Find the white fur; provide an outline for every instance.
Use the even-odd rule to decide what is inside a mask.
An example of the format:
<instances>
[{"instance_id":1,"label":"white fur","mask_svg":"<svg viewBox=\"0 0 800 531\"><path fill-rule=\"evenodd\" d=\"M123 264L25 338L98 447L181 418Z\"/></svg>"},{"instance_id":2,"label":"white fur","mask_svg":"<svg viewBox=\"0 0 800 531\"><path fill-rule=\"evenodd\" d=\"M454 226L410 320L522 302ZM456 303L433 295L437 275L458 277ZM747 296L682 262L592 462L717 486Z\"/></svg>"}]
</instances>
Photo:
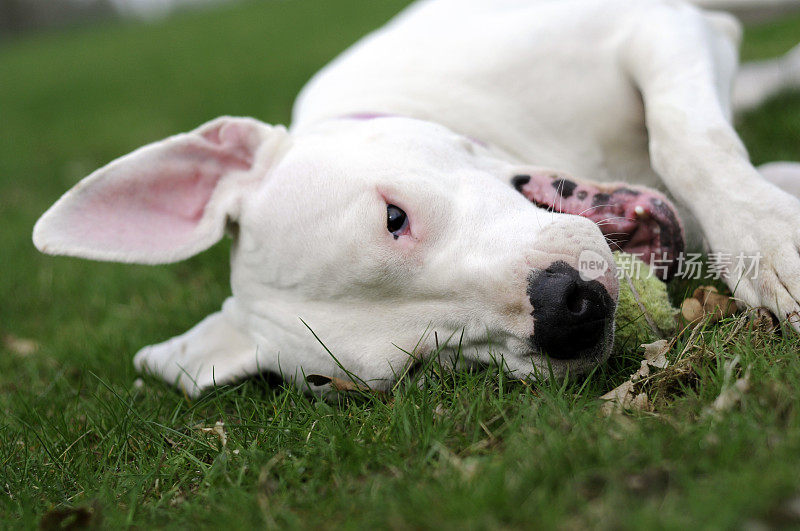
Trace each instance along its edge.
<instances>
[{"instance_id":1,"label":"white fur","mask_svg":"<svg viewBox=\"0 0 800 531\"><path fill-rule=\"evenodd\" d=\"M726 14L706 14L690 4L666 0L428 0L417 3L380 30L368 36L316 75L298 97L289 137L280 130L226 117L178 139L192 139L198 164L220 182L196 228L182 232L177 252L148 251L139 235L123 236L112 247L85 222L77 232L64 225L84 209L97 208L78 190L68 193L40 220L33 238L42 251L153 264L182 258L218 240L226 223L233 223L232 295L222 309L185 334L137 353L136 365L196 394L208 386L269 369L305 387L304 374L346 377L348 370L377 388L385 388L418 357L432 352L435 332L447 357L460 350L468 362L501 361L512 376L524 376L538 371L579 372L601 361L609 351L584 361L547 360L531 350L526 340L535 332L526 288L528 275L561 259L574 266L581 251L589 249L610 261L610 252L597 226L584 218L539 210L508 185L514 174L537 171L526 162L596 180L623 180L666 188L697 220L714 251L762 253L764 271L757 281L726 279L744 303L767 306L783 317L800 309L800 202L763 179L752 166L731 124L731 89L737 69L738 23ZM134 182L141 172L168 180L175 139L167 139L101 169L78 187L101 190L120 177ZM239 127L233 146L245 145L253 164L232 168L195 142L208 127ZM411 234L395 241L386 230L386 202L399 205L411 216ZM600 280L615 298L617 287L612 266ZM389 116L368 120L347 118L364 112ZM142 214L150 224L159 211Z\"/></svg>"}]
</instances>

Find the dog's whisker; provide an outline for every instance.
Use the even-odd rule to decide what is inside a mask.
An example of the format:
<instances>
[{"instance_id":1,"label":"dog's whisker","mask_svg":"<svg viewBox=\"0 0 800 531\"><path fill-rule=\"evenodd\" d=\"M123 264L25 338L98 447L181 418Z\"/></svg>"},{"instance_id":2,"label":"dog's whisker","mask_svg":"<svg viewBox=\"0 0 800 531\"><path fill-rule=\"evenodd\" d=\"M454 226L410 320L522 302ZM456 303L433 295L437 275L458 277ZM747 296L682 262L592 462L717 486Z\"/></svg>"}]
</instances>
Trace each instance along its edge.
<instances>
[{"instance_id":1,"label":"dog's whisker","mask_svg":"<svg viewBox=\"0 0 800 531\"><path fill-rule=\"evenodd\" d=\"M613 246L617 248L615 249L622 252L624 252L624 250L621 246L621 245L616 242L607 240L607 244L611 247ZM612 250L614 250L613 247Z\"/></svg>"},{"instance_id":2,"label":"dog's whisker","mask_svg":"<svg viewBox=\"0 0 800 531\"><path fill-rule=\"evenodd\" d=\"M584 210L578 214L582 216L594 209L600 208L611 207L616 206L612 204L597 204L599 205L594 205Z\"/></svg>"},{"instance_id":3,"label":"dog's whisker","mask_svg":"<svg viewBox=\"0 0 800 531\"><path fill-rule=\"evenodd\" d=\"M611 216L604 218L596 222L599 224L604 222L616 220L622 220L633 221L633 218L631 218L624 216Z\"/></svg>"},{"instance_id":4,"label":"dog's whisker","mask_svg":"<svg viewBox=\"0 0 800 531\"><path fill-rule=\"evenodd\" d=\"M636 221L628 218L618 218L620 219L612 220L608 220L601 222L596 222L596 225L603 227L606 226L612 226L620 222L621 221Z\"/></svg>"}]
</instances>

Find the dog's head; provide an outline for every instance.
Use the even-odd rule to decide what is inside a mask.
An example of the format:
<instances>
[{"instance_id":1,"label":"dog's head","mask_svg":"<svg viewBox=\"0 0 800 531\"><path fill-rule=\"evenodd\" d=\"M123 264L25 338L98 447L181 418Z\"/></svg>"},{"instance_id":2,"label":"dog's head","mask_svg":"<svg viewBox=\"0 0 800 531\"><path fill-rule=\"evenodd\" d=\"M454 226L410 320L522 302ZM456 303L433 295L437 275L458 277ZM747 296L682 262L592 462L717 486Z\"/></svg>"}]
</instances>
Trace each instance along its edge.
<instances>
[{"instance_id":1,"label":"dog's head","mask_svg":"<svg viewBox=\"0 0 800 531\"><path fill-rule=\"evenodd\" d=\"M379 389L405 370L410 360L434 350L437 339L444 353L458 352L464 361L501 362L511 375L579 373L605 359L611 347L617 286L612 257L600 230L589 219L537 209L509 184L522 170L490 155L485 148L438 125L410 119L333 120L293 137L285 129L242 118L219 118L193 131L143 147L95 172L62 197L36 224L33 242L43 252L106 260L155 264L179 261L210 247L227 232L235 239L232 248L232 297L222 310L185 335L142 351L137 357L138 365L194 390L262 370L279 371L289 378L316 373L335 376L347 369Z\"/></svg>"}]
</instances>

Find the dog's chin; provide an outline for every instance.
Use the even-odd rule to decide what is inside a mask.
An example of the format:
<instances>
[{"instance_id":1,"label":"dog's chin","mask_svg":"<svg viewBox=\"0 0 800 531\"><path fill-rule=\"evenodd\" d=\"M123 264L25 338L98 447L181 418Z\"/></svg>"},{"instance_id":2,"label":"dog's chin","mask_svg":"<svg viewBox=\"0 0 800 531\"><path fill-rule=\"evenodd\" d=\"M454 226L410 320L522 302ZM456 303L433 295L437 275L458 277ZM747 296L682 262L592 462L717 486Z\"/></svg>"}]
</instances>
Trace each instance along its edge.
<instances>
[{"instance_id":1,"label":"dog's chin","mask_svg":"<svg viewBox=\"0 0 800 531\"><path fill-rule=\"evenodd\" d=\"M579 378L588 374L597 367L608 361L613 348L614 334L613 326L608 326L603 336L597 344L574 353L574 357L566 358L554 358L539 350L531 349L527 354L533 365L533 370L527 378L540 381L552 377L560 378L564 377Z\"/></svg>"}]
</instances>

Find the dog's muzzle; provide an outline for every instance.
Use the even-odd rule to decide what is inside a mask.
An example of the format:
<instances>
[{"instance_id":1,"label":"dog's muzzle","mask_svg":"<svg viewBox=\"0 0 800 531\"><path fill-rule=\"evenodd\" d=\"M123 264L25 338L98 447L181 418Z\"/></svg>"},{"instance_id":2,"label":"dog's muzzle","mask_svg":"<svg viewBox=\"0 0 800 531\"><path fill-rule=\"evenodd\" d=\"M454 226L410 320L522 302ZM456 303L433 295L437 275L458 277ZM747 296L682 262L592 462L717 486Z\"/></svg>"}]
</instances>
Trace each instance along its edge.
<instances>
[{"instance_id":1,"label":"dog's muzzle","mask_svg":"<svg viewBox=\"0 0 800 531\"><path fill-rule=\"evenodd\" d=\"M605 287L597 280L586 281L581 278L578 271L564 262L555 262L545 270L533 272L529 278L528 293L530 301L533 307L534 333L531 338L535 349L554 359L565 360L597 357L607 343L607 336L613 332L613 323L615 304Z\"/></svg>"}]
</instances>

